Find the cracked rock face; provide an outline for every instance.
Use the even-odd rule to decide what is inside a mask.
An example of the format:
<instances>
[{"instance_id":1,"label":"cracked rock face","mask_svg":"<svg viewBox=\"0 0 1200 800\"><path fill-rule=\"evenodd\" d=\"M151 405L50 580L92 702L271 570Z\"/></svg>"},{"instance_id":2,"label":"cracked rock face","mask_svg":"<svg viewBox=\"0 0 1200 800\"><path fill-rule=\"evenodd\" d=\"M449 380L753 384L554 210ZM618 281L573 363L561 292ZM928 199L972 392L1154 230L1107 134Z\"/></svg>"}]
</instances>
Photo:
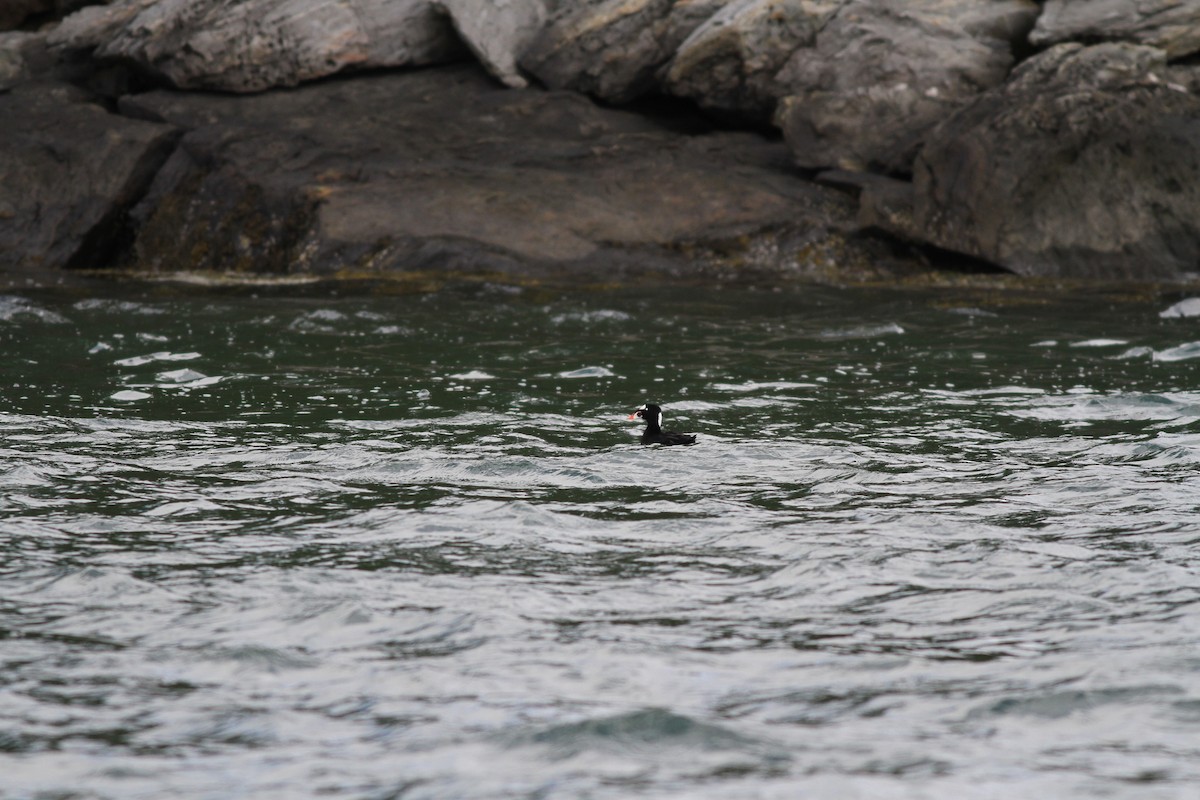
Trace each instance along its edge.
<instances>
[{"instance_id":1,"label":"cracked rock face","mask_svg":"<svg viewBox=\"0 0 1200 800\"><path fill-rule=\"evenodd\" d=\"M908 172L925 135L932 127L980 93L1003 82L1013 64L1010 41L996 36L1015 36L1022 26L1014 20L1027 19L1030 26L1038 8L1024 0L1001 0L982 9L966 0L931 0L902 4L879 0L852 0L841 7L817 32L811 46L800 47L775 79L785 93L775 117L801 166L811 168L836 167L855 171Z\"/></svg>"},{"instance_id":2,"label":"cracked rock face","mask_svg":"<svg viewBox=\"0 0 1200 800\"><path fill-rule=\"evenodd\" d=\"M1169 58L1177 59L1200 52L1200 3L1175 0L1048 0L1030 37L1033 44L1043 47L1072 40L1093 41L1122 41L1153 46L1164 50Z\"/></svg>"},{"instance_id":3,"label":"cracked rock face","mask_svg":"<svg viewBox=\"0 0 1200 800\"><path fill-rule=\"evenodd\" d=\"M25 84L0 96L0 185L0 270L29 271L59 268L104 267L125 233L124 218L130 207L140 198L174 145L177 133L171 126L121 117L87 101L85 92L64 84Z\"/></svg>"},{"instance_id":4,"label":"cracked rock face","mask_svg":"<svg viewBox=\"0 0 1200 800\"><path fill-rule=\"evenodd\" d=\"M625 102L659 88L657 75L688 35L725 5L728 0L591 0L583 3L562 3L521 59L521 64L549 88L576 90L610 102Z\"/></svg>"},{"instance_id":5,"label":"cracked rock face","mask_svg":"<svg viewBox=\"0 0 1200 800\"><path fill-rule=\"evenodd\" d=\"M1057 46L1021 65L1007 84L989 92L939 125L923 148L915 167L910 209L905 211L894 192L865 192L864 207L877 223L913 238L991 261L1022 275L1098 279L1176 279L1197 271L1200 259L1200 99L1182 83L1194 76L1168 66L1162 50L1125 44L1086 46L1071 44Z\"/></svg>"},{"instance_id":6,"label":"cracked rock face","mask_svg":"<svg viewBox=\"0 0 1200 800\"><path fill-rule=\"evenodd\" d=\"M702 107L720 112L740 114L765 121L771 118L778 98L786 94L786 87L777 80L777 73L798 49L813 46L818 33L844 4L846 0L738 0L728 4L692 33L679 48L664 76L665 87L672 94L693 99Z\"/></svg>"}]
</instances>

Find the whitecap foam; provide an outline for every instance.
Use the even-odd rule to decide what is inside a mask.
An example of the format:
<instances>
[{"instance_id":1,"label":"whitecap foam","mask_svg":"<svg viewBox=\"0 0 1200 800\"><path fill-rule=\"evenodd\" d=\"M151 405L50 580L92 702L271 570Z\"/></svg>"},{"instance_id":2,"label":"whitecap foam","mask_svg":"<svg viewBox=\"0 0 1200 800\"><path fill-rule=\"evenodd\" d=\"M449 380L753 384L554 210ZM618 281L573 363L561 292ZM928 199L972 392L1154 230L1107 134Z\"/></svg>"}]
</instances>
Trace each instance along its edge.
<instances>
[{"instance_id":1,"label":"whitecap foam","mask_svg":"<svg viewBox=\"0 0 1200 800\"><path fill-rule=\"evenodd\" d=\"M570 379L579 379L609 377L613 377L616 375L611 370L601 366L588 366L573 370L556 373L556 377Z\"/></svg>"},{"instance_id":2,"label":"whitecap foam","mask_svg":"<svg viewBox=\"0 0 1200 800\"><path fill-rule=\"evenodd\" d=\"M119 366L139 366L158 361L182 361L193 360L201 357L201 353L193 352L176 353L168 351L159 351L153 353L116 360L114 363Z\"/></svg>"},{"instance_id":3,"label":"whitecap foam","mask_svg":"<svg viewBox=\"0 0 1200 800\"><path fill-rule=\"evenodd\" d=\"M159 315L167 313L165 309L134 301L100 298L89 298L79 301L72 305L74 309L82 311L98 311L118 313L124 315Z\"/></svg>"},{"instance_id":4,"label":"whitecap foam","mask_svg":"<svg viewBox=\"0 0 1200 800\"><path fill-rule=\"evenodd\" d=\"M1152 355L1152 360L1159 362L1170 362L1186 360L1200 357L1200 342L1190 342L1175 347L1154 351Z\"/></svg>"},{"instance_id":5,"label":"whitecap foam","mask_svg":"<svg viewBox=\"0 0 1200 800\"><path fill-rule=\"evenodd\" d=\"M1185 299L1172 305L1160 313L1160 317L1165 319L1172 318L1183 318L1200 316L1200 297L1194 297Z\"/></svg>"},{"instance_id":6,"label":"whitecap foam","mask_svg":"<svg viewBox=\"0 0 1200 800\"><path fill-rule=\"evenodd\" d=\"M1047 393L1046 390L1039 388L1014 385L1010 385L981 389L964 390L958 393L964 396L976 396L981 397L1014 395L1043 395Z\"/></svg>"},{"instance_id":7,"label":"whitecap foam","mask_svg":"<svg viewBox=\"0 0 1200 800\"><path fill-rule=\"evenodd\" d=\"M0 322L9 322L18 319L33 318L47 323L60 324L70 322L67 318L57 313L34 304L24 298L12 296L0 296Z\"/></svg>"},{"instance_id":8,"label":"whitecap foam","mask_svg":"<svg viewBox=\"0 0 1200 800\"><path fill-rule=\"evenodd\" d=\"M188 383L202 379L206 377L204 374L189 368L183 368L181 369L168 371L160 373L156 376L157 380L164 382L177 384Z\"/></svg>"},{"instance_id":9,"label":"whitecap foam","mask_svg":"<svg viewBox=\"0 0 1200 800\"><path fill-rule=\"evenodd\" d=\"M1144 346L1137 346L1126 350L1119 354L1109 357L1115 360L1129 360L1138 358L1153 357L1155 352L1152 348Z\"/></svg>"},{"instance_id":10,"label":"whitecap foam","mask_svg":"<svg viewBox=\"0 0 1200 800\"><path fill-rule=\"evenodd\" d=\"M823 331L816 335L820 339L833 340L860 339L888 335L900 335L906 332L904 328L895 323L884 323L880 324L866 325L842 329L835 329Z\"/></svg>"},{"instance_id":11,"label":"whitecap foam","mask_svg":"<svg viewBox=\"0 0 1200 800\"><path fill-rule=\"evenodd\" d=\"M110 395L110 399L123 402L132 402L146 399L152 396L148 393L136 390L122 390Z\"/></svg>"},{"instance_id":12,"label":"whitecap foam","mask_svg":"<svg viewBox=\"0 0 1200 800\"><path fill-rule=\"evenodd\" d=\"M781 390L786 389L813 389L819 387L814 383L783 381L772 381L758 382L749 380L738 384L728 383L715 383L710 385L713 390L727 392L748 392L765 389Z\"/></svg>"},{"instance_id":13,"label":"whitecap foam","mask_svg":"<svg viewBox=\"0 0 1200 800\"><path fill-rule=\"evenodd\" d=\"M332 309L315 309L299 315L288 325L289 329L303 332L318 333L331 333L336 331L336 325L345 322L348 318L346 314Z\"/></svg>"},{"instance_id":14,"label":"whitecap foam","mask_svg":"<svg viewBox=\"0 0 1200 800\"><path fill-rule=\"evenodd\" d=\"M630 314L618 310L600 309L599 310L563 313L551 317L551 321L555 324L562 324L568 322L580 322L587 323L616 321L621 322L632 319Z\"/></svg>"}]
</instances>

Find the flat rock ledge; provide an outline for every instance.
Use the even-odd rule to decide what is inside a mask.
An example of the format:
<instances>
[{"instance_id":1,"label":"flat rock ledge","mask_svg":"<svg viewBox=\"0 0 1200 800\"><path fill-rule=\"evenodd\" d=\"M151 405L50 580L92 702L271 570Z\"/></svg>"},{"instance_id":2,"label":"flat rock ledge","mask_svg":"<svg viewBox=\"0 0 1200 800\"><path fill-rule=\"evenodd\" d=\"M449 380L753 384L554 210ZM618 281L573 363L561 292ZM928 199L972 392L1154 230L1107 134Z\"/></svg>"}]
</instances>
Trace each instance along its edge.
<instances>
[{"instance_id":1,"label":"flat rock ledge","mask_svg":"<svg viewBox=\"0 0 1200 800\"><path fill-rule=\"evenodd\" d=\"M21 211L0 225L11 238L54 202L49 188L89 171L130 176L118 186L77 181L81 195L53 215L78 225L72 232L53 222L64 248L45 247L41 238L0 253L8 268L105 266L109 258L134 271L160 273L196 271L358 277L411 271L506 276L574 276L598 281L643 275L741 274L757 271L815 275L844 264L873 270L885 248L868 237L858 242L855 204L843 194L793 176L785 146L751 133L680 134L642 116L602 107L574 92L513 92L498 85L473 64L338 80L247 96L160 90L121 98L119 115L77 106L77 98L21 92L0 96L0 114L43 128L68 113L90 115L91 138L69 151L44 157L64 174L28 176L30 183L48 187L30 208L19 180L5 181L5 204ZM0 151L11 175L42 148L35 136L21 136ZM102 228L111 246L88 251ZM111 163L116 150L132 163ZM107 205L105 214L82 212Z\"/></svg>"}]
</instances>

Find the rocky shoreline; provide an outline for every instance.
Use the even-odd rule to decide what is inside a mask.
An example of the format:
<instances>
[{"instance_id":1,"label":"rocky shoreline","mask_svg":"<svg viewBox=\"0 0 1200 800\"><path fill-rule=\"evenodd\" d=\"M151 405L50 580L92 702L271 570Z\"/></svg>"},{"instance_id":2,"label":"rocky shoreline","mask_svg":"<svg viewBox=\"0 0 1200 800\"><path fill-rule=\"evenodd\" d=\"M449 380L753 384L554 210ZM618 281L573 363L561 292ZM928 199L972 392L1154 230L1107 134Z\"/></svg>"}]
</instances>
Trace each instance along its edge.
<instances>
[{"instance_id":1,"label":"rocky shoreline","mask_svg":"<svg viewBox=\"0 0 1200 800\"><path fill-rule=\"evenodd\" d=\"M0 14L0 274L35 281L77 270L345 277L418 274L618 280L648 275L679 279L763 275L837 281L910 277L935 260L1037 278L1089 281L1191 282L1200 265L1200 2L1093 0L920 0L902 5L880 0L163 0L10 0Z\"/></svg>"}]
</instances>

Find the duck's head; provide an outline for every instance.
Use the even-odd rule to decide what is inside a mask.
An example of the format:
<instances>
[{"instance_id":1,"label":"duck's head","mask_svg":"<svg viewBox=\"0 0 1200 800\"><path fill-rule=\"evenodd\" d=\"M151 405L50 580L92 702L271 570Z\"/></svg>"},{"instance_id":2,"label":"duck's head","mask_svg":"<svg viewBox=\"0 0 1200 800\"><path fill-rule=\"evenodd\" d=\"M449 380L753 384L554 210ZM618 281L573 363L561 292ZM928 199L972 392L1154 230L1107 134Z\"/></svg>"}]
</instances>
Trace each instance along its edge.
<instances>
[{"instance_id":1,"label":"duck's head","mask_svg":"<svg viewBox=\"0 0 1200 800\"><path fill-rule=\"evenodd\" d=\"M663 415L660 406L653 404L645 404L640 407L627 418L631 420L639 418L646 420L651 427L661 427Z\"/></svg>"}]
</instances>

